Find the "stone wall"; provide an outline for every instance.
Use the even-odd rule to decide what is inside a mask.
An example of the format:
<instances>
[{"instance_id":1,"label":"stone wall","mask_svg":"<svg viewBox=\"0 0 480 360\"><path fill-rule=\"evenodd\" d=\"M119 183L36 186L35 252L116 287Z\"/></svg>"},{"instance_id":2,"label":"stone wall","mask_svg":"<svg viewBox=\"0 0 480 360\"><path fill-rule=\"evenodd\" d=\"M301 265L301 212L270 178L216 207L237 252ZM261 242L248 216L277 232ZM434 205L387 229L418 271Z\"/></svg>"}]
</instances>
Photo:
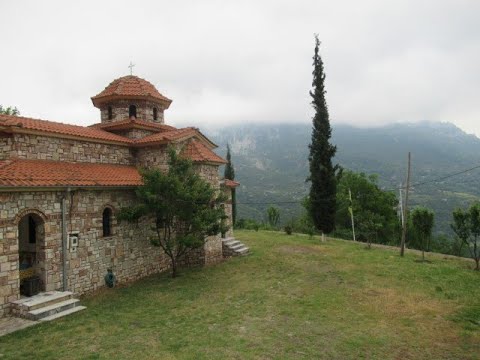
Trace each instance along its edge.
<instances>
[{"instance_id":1,"label":"stone wall","mask_svg":"<svg viewBox=\"0 0 480 360\"><path fill-rule=\"evenodd\" d=\"M15 157L26 159L51 160L57 161L103 163L130 165L134 164L134 159L130 149L126 146L103 144L81 141L34 135L22 134L14 134L10 153L6 158Z\"/></svg>"},{"instance_id":2,"label":"stone wall","mask_svg":"<svg viewBox=\"0 0 480 360\"><path fill-rule=\"evenodd\" d=\"M217 236L212 236L208 238L204 248L205 258L205 265L209 265L218 263L223 260L223 255L222 242L221 237Z\"/></svg>"},{"instance_id":3,"label":"stone wall","mask_svg":"<svg viewBox=\"0 0 480 360\"><path fill-rule=\"evenodd\" d=\"M162 124L164 123L164 109L161 103L154 102L143 100L133 100L123 100L113 101L103 105L100 109L101 113L101 123L107 123L129 119L129 109L130 105L136 105L136 118L146 121ZM112 109L112 119L108 119L108 108L110 105ZM157 108L157 120L154 120L153 112L153 108Z\"/></svg>"},{"instance_id":4,"label":"stone wall","mask_svg":"<svg viewBox=\"0 0 480 360\"><path fill-rule=\"evenodd\" d=\"M67 220L67 233L79 232L79 247L74 251L67 251L68 289L77 294L82 294L97 290L105 285L104 278L108 268L112 268L118 282L123 283L138 279L147 275L167 270L171 264L161 249L150 244L151 223L144 219L137 223L117 222L116 215L121 207L128 206L135 202L134 191L118 190L90 191L80 190L71 192L66 196ZM40 275L43 291L62 290L62 240L61 201L66 194L62 192L19 192L17 193L0 193L0 317L8 313L10 302L19 299L19 222L24 216L33 213L43 221L44 231L37 255L37 275ZM182 263L186 265L201 265L217 263L222 260L222 247L220 237L210 237L204 248L191 253ZM106 207L112 209L112 217L111 236L103 237L102 213Z\"/></svg>"},{"instance_id":5,"label":"stone wall","mask_svg":"<svg viewBox=\"0 0 480 360\"><path fill-rule=\"evenodd\" d=\"M104 286L104 277L108 268L112 268L120 283L137 279L150 274L168 269L169 263L161 249L150 244L149 238L150 225L144 224L117 223L115 215L121 206L128 206L134 200L133 192L119 191L80 191L71 193L67 198L67 232L79 231L79 245L76 251L68 251L67 259L68 279L68 289L78 294L89 292ZM45 233L43 243L37 257L40 261L42 289L48 291L62 288L62 247L61 200L65 193L60 192L42 192L26 193L1 193L0 214L0 299L0 316L8 311L8 303L19 298L18 223L23 216L33 212L40 215L44 222ZM113 208L112 225L112 236L102 237L102 213L106 206Z\"/></svg>"},{"instance_id":6,"label":"stone wall","mask_svg":"<svg viewBox=\"0 0 480 360\"><path fill-rule=\"evenodd\" d=\"M128 129L130 130L120 131L115 131L116 134L132 139L139 139L153 134L157 132L155 132L150 130L136 129Z\"/></svg>"},{"instance_id":7,"label":"stone wall","mask_svg":"<svg viewBox=\"0 0 480 360\"><path fill-rule=\"evenodd\" d=\"M166 145L159 145L157 146L153 147L138 148L136 155L136 166L142 168L158 168L164 171L168 171L168 154Z\"/></svg>"},{"instance_id":8,"label":"stone wall","mask_svg":"<svg viewBox=\"0 0 480 360\"><path fill-rule=\"evenodd\" d=\"M217 165L199 164L194 164L195 169L198 174L204 179L210 183L213 187L218 189L219 187L219 177L218 170L219 166Z\"/></svg>"},{"instance_id":9,"label":"stone wall","mask_svg":"<svg viewBox=\"0 0 480 360\"><path fill-rule=\"evenodd\" d=\"M37 266L41 273L40 279L46 291L58 288L61 270L58 265L61 254L59 248L61 241L61 230L59 213L61 194L56 192L47 192L25 193L0 193L0 316L5 314L8 309L8 303L19 298L19 260L18 225L22 217L29 213L33 213L43 220L45 233L43 237L43 243L39 245L43 250L41 254L37 254Z\"/></svg>"},{"instance_id":10,"label":"stone wall","mask_svg":"<svg viewBox=\"0 0 480 360\"><path fill-rule=\"evenodd\" d=\"M4 134L0 133L0 160L5 160L9 158L11 153L12 153L12 148L13 140L12 136L8 134Z\"/></svg>"},{"instance_id":11,"label":"stone wall","mask_svg":"<svg viewBox=\"0 0 480 360\"><path fill-rule=\"evenodd\" d=\"M104 285L104 278L108 268L112 269L120 283L130 281L158 272L168 269L170 263L161 249L150 244L151 224L144 221L134 224L126 222L118 222L115 216L122 207L132 205L135 200L133 192L111 191L102 191L90 192L84 191L72 194L72 211L68 231L80 231L78 251L70 252L69 267L69 288L76 293L83 293L93 291ZM106 207L112 208L112 235L104 238L102 228L102 214Z\"/></svg>"},{"instance_id":12,"label":"stone wall","mask_svg":"<svg viewBox=\"0 0 480 360\"><path fill-rule=\"evenodd\" d=\"M231 188L226 186L222 186L221 188L226 198L226 200L224 204L224 208L225 214L227 217L227 219L225 219L226 224L229 228L229 229L225 235L225 237L233 237L233 220L232 215L233 217L232 200L232 190Z\"/></svg>"}]
</instances>

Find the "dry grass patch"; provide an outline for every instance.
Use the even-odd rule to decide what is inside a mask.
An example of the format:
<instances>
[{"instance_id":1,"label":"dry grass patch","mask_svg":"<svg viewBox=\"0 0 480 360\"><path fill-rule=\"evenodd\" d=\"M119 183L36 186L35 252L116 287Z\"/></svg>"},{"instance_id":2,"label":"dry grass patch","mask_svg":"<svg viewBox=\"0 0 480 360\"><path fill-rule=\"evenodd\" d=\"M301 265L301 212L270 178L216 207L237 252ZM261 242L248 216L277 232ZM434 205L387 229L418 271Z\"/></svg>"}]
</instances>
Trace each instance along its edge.
<instances>
[{"instance_id":1,"label":"dry grass patch","mask_svg":"<svg viewBox=\"0 0 480 360\"><path fill-rule=\"evenodd\" d=\"M401 259L394 251L377 248L368 251L362 246L344 241L330 240L322 244L319 239L278 233L236 232L237 237L251 247L252 254L247 257L233 258L221 264L207 268L182 270L180 278L172 280L168 274L154 276L124 287L106 290L96 296L82 299L88 310L66 318L0 338L0 352L2 359L145 359L418 359L476 359L480 353L480 309L474 306L480 297L479 274L465 267L465 263L433 257L432 264L416 263L417 254L409 254Z\"/></svg>"}]
</instances>

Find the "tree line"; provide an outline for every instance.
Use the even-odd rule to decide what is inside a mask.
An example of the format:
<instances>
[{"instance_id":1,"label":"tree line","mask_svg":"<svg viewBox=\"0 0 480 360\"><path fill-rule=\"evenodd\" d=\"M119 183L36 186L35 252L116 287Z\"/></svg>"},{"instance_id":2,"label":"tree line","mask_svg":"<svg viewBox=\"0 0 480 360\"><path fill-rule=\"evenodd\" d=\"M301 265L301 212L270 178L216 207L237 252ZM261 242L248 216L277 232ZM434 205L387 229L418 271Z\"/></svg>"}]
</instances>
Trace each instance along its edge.
<instances>
[{"instance_id":1,"label":"tree line","mask_svg":"<svg viewBox=\"0 0 480 360\"><path fill-rule=\"evenodd\" d=\"M338 237L366 242L369 247L371 243L398 245L404 227L406 231L406 245L410 248L422 250L422 259L425 260L425 251L434 251L461 256L467 253L474 259L478 271L480 258L480 204L475 204L466 210L458 209L453 212L453 220L451 226L456 236L453 242L444 236L433 238L432 233L434 222L434 212L424 207L418 207L407 213L404 220L400 220L397 197L393 192L383 191L378 185L376 175L368 175L343 169L332 161L337 149L330 141L331 131L326 95L324 65L319 52L320 42L316 34L313 61L313 79L310 94L314 115L312 121L312 132L308 158L310 174L307 180L310 184L310 192L303 202L305 212L300 218L287 220L284 227L286 233L294 231L310 234L319 233L324 240L324 233ZM241 219L236 223L237 227L250 228L257 230L261 228L278 229L281 210L272 205L267 209L266 222L261 225L252 220Z\"/></svg>"}]
</instances>

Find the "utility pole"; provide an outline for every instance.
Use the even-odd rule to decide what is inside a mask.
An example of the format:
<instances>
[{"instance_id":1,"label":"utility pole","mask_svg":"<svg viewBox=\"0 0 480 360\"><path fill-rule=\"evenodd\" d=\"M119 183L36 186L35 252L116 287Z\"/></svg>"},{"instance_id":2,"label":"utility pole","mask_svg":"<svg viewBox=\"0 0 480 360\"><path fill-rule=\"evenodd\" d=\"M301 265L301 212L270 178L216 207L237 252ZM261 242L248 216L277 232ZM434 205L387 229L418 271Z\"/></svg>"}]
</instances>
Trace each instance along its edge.
<instances>
[{"instance_id":1,"label":"utility pole","mask_svg":"<svg viewBox=\"0 0 480 360\"><path fill-rule=\"evenodd\" d=\"M406 238L407 222L407 213L408 201L409 191L410 181L411 159L411 154L409 151L408 156L408 161L407 176L405 200L405 203L403 207L403 216L404 220L402 232L402 234L400 256L404 257L405 245Z\"/></svg>"},{"instance_id":2,"label":"utility pole","mask_svg":"<svg viewBox=\"0 0 480 360\"><path fill-rule=\"evenodd\" d=\"M354 222L353 209L353 204L352 200L351 191L349 187L349 196L350 204L349 211L351 216L352 230L353 235L353 239L354 243L356 241L355 232Z\"/></svg>"},{"instance_id":3,"label":"utility pole","mask_svg":"<svg viewBox=\"0 0 480 360\"><path fill-rule=\"evenodd\" d=\"M399 196L400 214L401 223L402 225L402 230L403 228L404 222L403 205L403 196L402 191L403 185L401 182L399 189Z\"/></svg>"}]
</instances>

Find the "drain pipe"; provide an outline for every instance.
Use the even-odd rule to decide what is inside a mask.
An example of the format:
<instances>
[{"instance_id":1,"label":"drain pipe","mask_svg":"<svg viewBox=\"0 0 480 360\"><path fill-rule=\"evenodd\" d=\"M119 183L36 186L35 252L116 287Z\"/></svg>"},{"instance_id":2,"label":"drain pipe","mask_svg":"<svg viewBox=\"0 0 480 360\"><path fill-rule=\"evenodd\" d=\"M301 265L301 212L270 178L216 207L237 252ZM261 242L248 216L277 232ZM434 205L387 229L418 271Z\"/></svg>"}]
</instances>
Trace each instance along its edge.
<instances>
[{"instance_id":1,"label":"drain pipe","mask_svg":"<svg viewBox=\"0 0 480 360\"><path fill-rule=\"evenodd\" d=\"M67 291L67 244L68 238L67 234L66 211L66 198L70 192L70 188L67 188L65 194L62 198L61 203L62 227L62 254L63 280L62 278L63 286L63 291Z\"/></svg>"}]
</instances>

